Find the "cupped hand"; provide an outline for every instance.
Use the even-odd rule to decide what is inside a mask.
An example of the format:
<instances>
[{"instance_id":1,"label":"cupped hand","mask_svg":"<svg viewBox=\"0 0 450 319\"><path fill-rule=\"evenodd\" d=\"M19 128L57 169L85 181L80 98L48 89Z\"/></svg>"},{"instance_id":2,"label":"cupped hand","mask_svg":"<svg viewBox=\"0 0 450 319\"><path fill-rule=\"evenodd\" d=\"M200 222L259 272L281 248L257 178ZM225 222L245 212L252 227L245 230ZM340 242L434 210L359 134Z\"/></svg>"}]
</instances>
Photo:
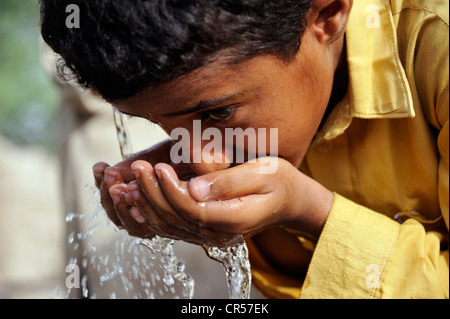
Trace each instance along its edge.
<instances>
[{"instance_id":1,"label":"cupped hand","mask_svg":"<svg viewBox=\"0 0 450 319\"><path fill-rule=\"evenodd\" d=\"M174 168L167 164L159 163L154 166L146 160L134 158L134 162L127 168L112 168L100 163L94 170L104 171L103 178L99 178L103 205L112 221L117 225L126 229L133 236L148 238L157 235L203 245L225 246L237 235L250 235L274 226L284 226L315 237L320 233L333 200L333 195L319 184L301 173L287 161L279 158L271 158L241 165L194 178L190 181L181 180ZM276 163L276 170L270 174L262 174L269 162Z\"/></svg>"}]
</instances>

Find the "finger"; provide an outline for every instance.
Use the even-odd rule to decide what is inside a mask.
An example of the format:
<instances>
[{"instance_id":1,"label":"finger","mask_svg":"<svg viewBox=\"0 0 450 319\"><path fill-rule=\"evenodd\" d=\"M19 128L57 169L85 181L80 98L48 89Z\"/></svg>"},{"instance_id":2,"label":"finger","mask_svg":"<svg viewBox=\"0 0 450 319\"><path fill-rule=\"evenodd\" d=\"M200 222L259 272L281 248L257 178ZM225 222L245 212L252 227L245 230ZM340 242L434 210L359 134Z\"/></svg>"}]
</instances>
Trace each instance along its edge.
<instances>
[{"instance_id":1,"label":"finger","mask_svg":"<svg viewBox=\"0 0 450 319\"><path fill-rule=\"evenodd\" d=\"M133 168L139 170L138 177L140 185L135 182L131 182L128 186L128 191L132 196L136 204L141 210L142 214L149 224L156 229L156 231L161 233L160 236L187 241L195 244L205 243L208 237L217 237L217 233L213 233L211 230L198 228L198 226L188 221L180 216L166 199L156 180L156 176L149 163L137 163Z\"/></svg>"},{"instance_id":2,"label":"finger","mask_svg":"<svg viewBox=\"0 0 450 319\"><path fill-rule=\"evenodd\" d=\"M142 192L140 186L137 181L133 181L128 184L127 189L127 194L131 198L133 202L133 206L130 211L130 215L135 219L135 221L143 225L149 229L157 235L163 237L175 239L180 239L175 234L175 232L168 230L167 223L161 219L160 215L156 213L154 206L150 203L146 197Z\"/></svg>"},{"instance_id":3,"label":"finger","mask_svg":"<svg viewBox=\"0 0 450 319\"><path fill-rule=\"evenodd\" d=\"M102 180L99 185L100 195L100 201L108 216L115 225L119 227L123 227L119 218L118 218L113 199L111 196L110 190L112 186L122 184L123 180L120 173L117 169L111 167L107 167L104 171Z\"/></svg>"},{"instance_id":4,"label":"finger","mask_svg":"<svg viewBox=\"0 0 450 319\"><path fill-rule=\"evenodd\" d=\"M115 167L121 171L123 175L124 181L129 182L135 180L135 176L131 168L132 163L138 160L146 161L151 163L166 162L170 162L170 149L174 142L169 139L158 144L153 146L150 148L141 152L134 154L129 158L115 165Z\"/></svg>"},{"instance_id":5,"label":"finger","mask_svg":"<svg viewBox=\"0 0 450 319\"><path fill-rule=\"evenodd\" d=\"M137 221L142 224L147 223L149 226L151 228L160 233L157 234L164 237L168 237L166 232L161 231L160 225L162 224L160 218L156 212L154 207L142 192L140 186L137 181L133 181L127 185L127 191L133 201L133 205L139 209L140 218L136 214L132 214L133 218Z\"/></svg>"},{"instance_id":6,"label":"finger","mask_svg":"<svg viewBox=\"0 0 450 319\"><path fill-rule=\"evenodd\" d=\"M261 161L257 159L256 163L247 162L241 165L224 170L213 172L193 179L189 184L189 191L192 197L198 201L225 200L233 199L252 194L264 194L270 191L270 183L267 182L271 175L261 174L261 170L265 164Z\"/></svg>"},{"instance_id":7,"label":"finger","mask_svg":"<svg viewBox=\"0 0 450 319\"><path fill-rule=\"evenodd\" d=\"M145 226L145 221L137 207L131 207L126 203L125 199L125 195L127 192L127 186L124 184L120 184L118 185L114 185L110 190L111 198L113 199L114 203L115 210L123 228L132 236L141 237L148 237L151 235L149 230ZM140 220L141 222L136 221Z\"/></svg>"},{"instance_id":8,"label":"finger","mask_svg":"<svg viewBox=\"0 0 450 319\"><path fill-rule=\"evenodd\" d=\"M122 227L126 228L129 223L130 225L130 220L128 212L130 208L125 200L126 188L126 184L120 184L114 185L109 189L110 196L114 204L114 207L117 217L120 221Z\"/></svg>"},{"instance_id":9,"label":"finger","mask_svg":"<svg viewBox=\"0 0 450 319\"><path fill-rule=\"evenodd\" d=\"M122 174L120 170L114 167L106 167L104 171L104 177L103 182L105 186L105 187L109 188L114 185L124 183L124 180Z\"/></svg>"},{"instance_id":10,"label":"finger","mask_svg":"<svg viewBox=\"0 0 450 319\"><path fill-rule=\"evenodd\" d=\"M279 212L278 200L273 197L277 196L273 193L261 195L248 195L235 199L223 201L211 201L205 202L205 213L208 225L229 233L245 235L260 230L262 221L267 224L276 224L281 220Z\"/></svg>"},{"instance_id":11,"label":"finger","mask_svg":"<svg viewBox=\"0 0 450 319\"><path fill-rule=\"evenodd\" d=\"M186 221L181 218L167 200L164 194L159 186L159 182L151 164L144 161L138 161L132 164L132 168L135 174L139 184L143 192L143 196L142 197L137 185L130 183L128 190L133 196L135 201L142 205L147 202L151 205L154 211L158 214L160 219L171 225L178 225L187 229Z\"/></svg>"},{"instance_id":12,"label":"finger","mask_svg":"<svg viewBox=\"0 0 450 319\"><path fill-rule=\"evenodd\" d=\"M231 240L232 236L231 234L218 233L216 230L205 227L202 223L185 218L185 214L180 214L169 201L161 188L154 169L148 162L135 162L132 166L136 173L137 178L140 185L145 194L140 193L133 188L136 186L130 183L128 188L129 192L133 193L138 207L146 206L145 201L148 200L157 214L159 218L152 219L151 223L157 224L159 228L168 234L173 238L175 236L180 239L191 243L200 244L210 244L216 246L223 246ZM201 203L196 202L191 198L194 209L201 205ZM183 182L185 185L184 195L190 196L186 188L187 183ZM176 176L175 170L167 164L163 166L171 168L171 172ZM172 194L178 198L177 191Z\"/></svg>"},{"instance_id":13,"label":"finger","mask_svg":"<svg viewBox=\"0 0 450 319\"><path fill-rule=\"evenodd\" d=\"M154 207L158 207L161 211L173 211L173 207L169 204L164 195L159 185L158 179L153 168L151 164L145 161L136 161L131 166L133 170L137 180L147 198L152 203Z\"/></svg>"},{"instance_id":14,"label":"finger","mask_svg":"<svg viewBox=\"0 0 450 319\"><path fill-rule=\"evenodd\" d=\"M198 225L205 225L203 215L204 210L203 207L203 203L194 200L191 196L188 189L188 183L180 180L172 167L165 164L157 164L155 167L155 172L158 178L162 192L169 203L180 213L184 216L184 218L197 224Z\"/></svg>"},{"instance_id":15,"label":"finger","mask_svg":"<svg viewBox=\"0 0 450 319\"><path fill-rule=\"evenodd\" d=\"M173 170L166 165L159 164L154 168L158 175L161 187L166 197L173 207L184 214L188 219L224 233L235 234L246 234L255 231L260 228L259 221L263 220L266 221L270 220L274 224L279 218L279 201L276 196L281 196L279 193L273 192L243 195L239 197L228 200L209 200L205 202L199 202L192 198L188 189L188 184L179 180Z\"/></svg>"},{"instance_id":16,"label":"finger","mask_svg":"<svg viewBox=\"0 0 450 319\"><path fill-rule=\"evenodd\" d=\"M133 197L136 199L134 207L139 207L139 213L145 218L147 227L151 229L156 234L162 237L185 241L194 244L201 245L208 244L216 246L224 246L223 242L229 242L231 239L225 236L220 236L216 233L212 234L211 230L206 236L204 231L191 231L192 225L187 225L185 221L174 223L176 224L171 224L160 216L168 216L166 215L155 213L156 209L151 205L144 194L138 190L139 186L136 182L133 182L128 185L128 191L133 193Z\"/></svg>"},{"instance_id":17,"label":"finger","mask_svg":"<svg viewBox=\"0 0 450 319\"><path fill-rule=\"evenodd\" d=\"M94 165L92 169L93 169L94 178L95 180L95 184L97 188L100 188L100 186L104 177L104 170L109 166L107 163L103 162L99 162Z\"/></svg>"}]
</instances>

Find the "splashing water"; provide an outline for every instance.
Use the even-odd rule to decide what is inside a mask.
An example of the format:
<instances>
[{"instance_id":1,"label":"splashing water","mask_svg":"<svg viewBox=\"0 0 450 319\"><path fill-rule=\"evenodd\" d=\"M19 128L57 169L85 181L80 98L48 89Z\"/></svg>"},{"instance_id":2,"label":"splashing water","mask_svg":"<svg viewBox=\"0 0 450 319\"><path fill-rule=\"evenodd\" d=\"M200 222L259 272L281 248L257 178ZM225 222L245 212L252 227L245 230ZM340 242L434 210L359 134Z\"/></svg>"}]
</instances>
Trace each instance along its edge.
<instances>
[{"instance_id":1,"label":"splashing water","mask_svg":"<svg viewBox=\"0 0 450 319\"><path fill-rule=\"evenodd\" d=\"M159 243L153 242L148 246L144 241L130 236L124 231L119 229L110 221L105 219L106 214L99 202L93 199L90 204L97 204L96 211L92 216L84 214L68 213L66 217L66 222L69 226L75 224L83 224L88 225L87 230L80 232L71 232L68 237L68 243L77 256L70 259L69 264L76 265L81 268L82 276L80 284L81 294L82 298L109 298L113 299L119 296L140 299L146 298L150 299L161 298L193 298L193 280L184 273L184 263L176 259L171 250L167 250L164 246L169 247L163 242ZM92 192L94 198L99 196L98 189L86 185L86 190ZM66 285L67 289L64 297L77 297L71 296L72 288ZM91 285L104 288L102 290L90 289ZM57 291L58 295L62 295L62 291ZM104 292L110 292L106 297ZM148 247L152 249L150 255ZM78 289L74 289L76 294ZM180 290L182 295L178 295Z\"/></svg>"},{"instance_id":2,"label":"splashing water","mask_svg":"<svg viewBox=\"0 0 450 319\"><path fill-rule=\"evenodd\" d=\"M236 236L235 240L227 247L222 249L205 245L204 247L209 257L221 263L224 268L227 280L229 295L231 299L250 299L251 278L250 265L248 257L248 250L243 236ZM141 244L145 246L154 254L158 253L161 255L165 271L164 283L169 286L173 285L175 280L183 284L185 297L190 299L193 298L194 286L194 280L188 275L184 273L184 263L176 258L172 247L175 241L157 236L151 240L145 239L141 240ZM114 108L114 117L121 154L124 159L128 158L133 154L125 117L120 111Z\"/></svg>"}]
</instances>

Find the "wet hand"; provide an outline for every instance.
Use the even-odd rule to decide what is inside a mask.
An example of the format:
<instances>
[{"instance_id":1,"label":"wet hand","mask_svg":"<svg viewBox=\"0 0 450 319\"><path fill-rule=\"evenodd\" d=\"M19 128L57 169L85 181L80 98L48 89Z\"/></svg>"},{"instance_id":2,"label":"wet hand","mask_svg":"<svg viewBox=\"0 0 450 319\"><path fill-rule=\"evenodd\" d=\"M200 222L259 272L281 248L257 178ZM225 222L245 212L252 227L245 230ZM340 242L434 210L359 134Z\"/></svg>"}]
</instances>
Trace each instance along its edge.
<instances>
[{"instance_id":1,"label":"wet hand","mask_svg":"<svg viewBox=\"0 0 450 319\"><path fill-rule=\"evenodd\" d=\"M130 234L140 237L148 237L155 234L198 244L208 244L222 247L237 234L251 234L275 225L282 225L315 236L320 232L332 202L332 194L319 185L302 174L286 161L276 158L278 170L273 174L260 174L261 169L265 164L259 161L255 163L247 163L223 171L219 171L196 178L190 182L182 181L171 166L164 164L157 164L154 168L150 163L140 160L133 163L131 168L137 179L127 184L120 183L120 178L116 179L116 184L112 185L109 192L114 201L115 220L120 221ZM325 205L314 205L312 198L321 199ZM321 191L312 195L308 190ZM322 212L313 211L322 208ZM324 196L319 198L320 193Z\"/></svg>"},{"instance_id":2,"label":"wet hand","mask_svg":"<svg viewBox=\"0 0 450 319\"><path fill-rule=\"evenodd\" d=\"M184 199L174 196L175 190L170 191L170 200L175 202L178 207L186 212L188 218L194 219L203 224L225 232L245 235L257 233L273 226L282 226L302 234L314 240L319 238L334 199L334 195L319 183L306 176L284 159L272 157L258 159L253 163L248 162L223 171L218 171L196 178L186 186L192 199L196 202L204 203L201 210L189 210L193 202L187 195ZM175 180L175 176L167 169L167 180ZM165 188L170 186L169 182L165 187L164 178L161 182Z\"/></svg>"},{"instance_id":3,"label":"wet hand","mask_svg":"<svg viewBox=\"0 0 450 319\"><path fill-rule=\"evenodd\" d=\"M93 172L96 185L100 192L100 197L101 203L110 219L117 227L127 229L130 234L141 237L153 237L155 234L151 234L133 219L129 213L125 214L120 213L126 208L130 209L124 200L127 193L127 187L129 183L136 180L135 174L131 168L131 164L135 161L140 160L147 161L151 163L156 163L163 162L170 163L169 155L173 142L168 140L145 151L135 154L130 158L117 164L112 167L108 164L103 162L98 163L93 166ZM187 165L173 165L180 176L187 178L193 174Z\"/></svg>"}]
</instances>

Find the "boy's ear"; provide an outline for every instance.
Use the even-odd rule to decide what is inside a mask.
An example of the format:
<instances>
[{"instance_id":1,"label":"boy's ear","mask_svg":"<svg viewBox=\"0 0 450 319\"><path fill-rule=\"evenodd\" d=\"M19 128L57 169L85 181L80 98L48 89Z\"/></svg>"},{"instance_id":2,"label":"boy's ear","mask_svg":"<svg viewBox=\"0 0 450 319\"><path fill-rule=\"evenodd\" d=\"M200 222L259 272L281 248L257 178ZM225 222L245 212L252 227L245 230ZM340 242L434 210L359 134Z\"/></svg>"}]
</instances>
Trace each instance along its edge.
<instances>
[{"instance_id":1,"label":"boy's ear","mask_svg":"<svg viewBox=\"0 0 450 319\"><path fill-rule=\"evenodd\" d=\"M331 44L342 36L345 30L350 12L353 4L353 0L314 0L311 9L308 19L308 26L313 33L314 36L322 43L327 44Z\"/></svg>"}]
</instances>

